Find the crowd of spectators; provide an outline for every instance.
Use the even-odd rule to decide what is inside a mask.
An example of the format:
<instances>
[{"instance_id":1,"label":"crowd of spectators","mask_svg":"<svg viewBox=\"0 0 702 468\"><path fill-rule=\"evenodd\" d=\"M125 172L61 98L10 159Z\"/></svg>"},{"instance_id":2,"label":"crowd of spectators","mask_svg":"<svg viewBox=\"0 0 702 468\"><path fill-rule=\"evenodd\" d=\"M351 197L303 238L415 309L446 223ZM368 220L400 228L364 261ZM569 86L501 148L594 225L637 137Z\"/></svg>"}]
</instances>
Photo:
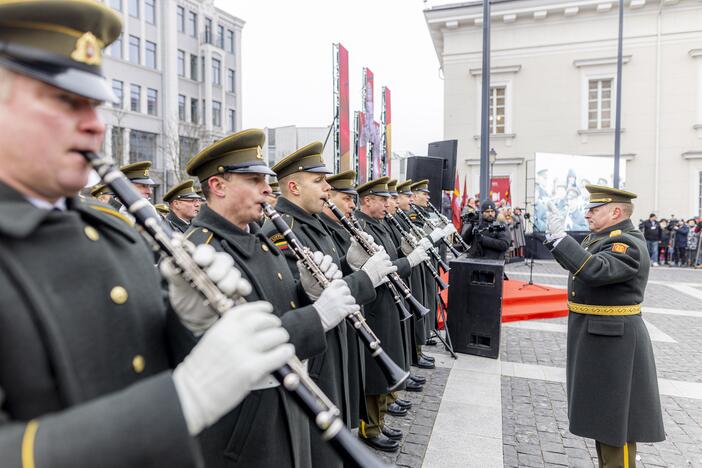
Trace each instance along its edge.
<instances>
[{"instance_id":1,"label":"crowd of spectators","mask_svg":"<svg viewBox=\"0 0 702 468\"><path fill-rule=\"evenodd\" d=\"M702 268L702 252L700 248L700 234L702 230L702 218L680 219L673 215L668 218L664 218L659 221L655 213L651 213L648 220L641 220L639 228L643 233L646 240L652 266L666 265L665 266Z\"/></svg>"}]
</instances>

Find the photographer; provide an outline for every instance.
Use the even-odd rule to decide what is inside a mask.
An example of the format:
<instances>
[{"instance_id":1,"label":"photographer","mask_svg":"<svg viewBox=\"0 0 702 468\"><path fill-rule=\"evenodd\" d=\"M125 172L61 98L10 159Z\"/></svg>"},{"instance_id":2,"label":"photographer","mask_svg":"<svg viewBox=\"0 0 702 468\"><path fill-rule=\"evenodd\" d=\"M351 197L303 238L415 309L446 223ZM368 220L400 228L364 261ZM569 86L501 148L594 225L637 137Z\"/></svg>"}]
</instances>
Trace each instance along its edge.
<instances>
[{"instance_id":1,"label":"photographer","mask_svg":"<svg viewBox=\"0 0 702 468\"><path fill-rule=\"evenodd\" d=\"M511 242L510 235L506 230L504 225L496 222L496 215L495 204L490 201L485 201L481 206L481 212L479 216L477 213L470 213L465 216L462 236L464 240L470 247L467 256L471 258L504 259Z\"/></svg>"}]
</instances>

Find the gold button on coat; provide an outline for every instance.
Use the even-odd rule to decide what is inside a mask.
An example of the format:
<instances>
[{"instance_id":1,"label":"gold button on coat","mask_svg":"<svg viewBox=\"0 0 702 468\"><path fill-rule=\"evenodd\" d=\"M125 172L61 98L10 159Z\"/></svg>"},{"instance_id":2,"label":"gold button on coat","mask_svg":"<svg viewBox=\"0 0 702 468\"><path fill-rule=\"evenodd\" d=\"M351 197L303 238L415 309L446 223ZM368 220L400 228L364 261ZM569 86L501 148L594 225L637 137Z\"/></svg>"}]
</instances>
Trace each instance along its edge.
<instances>
[{"instance_id":1,"label":"gold button on coat","mask_svg":"<svg viewBox=\"0 0 702 468\"><path fill-rule=\"evenodd\" d=\"M133 370L137 373L141 373L144 371L145 367L145 360L143 356L141 355L137 355L133 358L132 363Z\"/></svg>"},{"instance_id":2,"label":"gold button on coat","mask_svg":"<svg viewBox=\"0 0 702 468\"><path fill-rule=\"evenodd\" d=\"M266 244L262 244L261 247L262 250L266 252L270 251L269 250L268 246Z\"/></svg>"},{"instance_id":3,"label":"gold button on coat","mask_svg":"<svg viewBox=\"0 0 702 468\"><path fill-rule=\"evenodd\" d=\"M282 281L283 280L283 276L281 272L278 272L277 275L278 279Z\"/></svg>"},{"instance_id":4,"label":"gold button on coat","mask_svg":"<svg viewBox=\"0 0 702 468\"><path fill-rule=\"evenodd\" d=\"M290 301L290 304L293 309L296 308L296 305L294 301Z\"/></svg>"},{"instance_id":5,"label":"gold button on coat","mask_svg":"<svg viewBox=\"0 0 702 468\"><path fill-rule=\"evenodd\" d=\"M91 226L87 226L84 228L84 232L86 236L86 237L93 241L97 241L99 238L99 234L97 230Z\"/></svg>"},{"instance_id":6,"label":"gold button on coat","mask_svg":"<svg viewBox=\"0 0 702 468\"><path fill-rule=\"evenodd\" d=\"M116 304L123 304L127 301L128 297L127 291L124 287L120 286L115 286L110 293L110 297L112 301Z\"/></svg>"}]
</instances>

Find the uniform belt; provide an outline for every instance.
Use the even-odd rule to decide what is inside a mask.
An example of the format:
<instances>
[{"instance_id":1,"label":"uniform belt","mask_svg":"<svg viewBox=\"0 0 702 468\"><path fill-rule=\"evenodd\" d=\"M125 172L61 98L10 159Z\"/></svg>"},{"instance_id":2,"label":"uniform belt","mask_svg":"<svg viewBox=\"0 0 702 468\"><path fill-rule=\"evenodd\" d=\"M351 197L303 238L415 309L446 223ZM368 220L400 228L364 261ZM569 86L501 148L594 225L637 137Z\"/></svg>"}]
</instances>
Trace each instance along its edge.
<instances>
[{"instance_id":1,"label":"uniform belt","mask_svg":"<svg viewBox=\"0 0 702 468\"><path fill-rule=\"evenodd\" d=\"M568 304L568 308L570 311L582 314L608 316L616 316L635 315L641 313L641 304L629 305L615 305L611 306L607 305L594 305L574 303L569 301Z\"/></svg>"}]
</instances>

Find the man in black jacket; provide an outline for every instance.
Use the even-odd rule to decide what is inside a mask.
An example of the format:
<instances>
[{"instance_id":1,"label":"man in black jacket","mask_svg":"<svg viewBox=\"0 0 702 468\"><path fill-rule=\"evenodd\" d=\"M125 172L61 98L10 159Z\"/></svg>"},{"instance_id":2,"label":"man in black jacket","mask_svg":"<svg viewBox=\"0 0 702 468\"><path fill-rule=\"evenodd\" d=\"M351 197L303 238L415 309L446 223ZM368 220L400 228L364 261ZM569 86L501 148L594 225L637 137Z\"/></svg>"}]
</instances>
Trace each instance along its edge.
<instances>
[{"instance_id":1,"label":"man in black jacket","mask_svg":"<svg viewBox=\"0 0 702 468\"><path fill-rule=\"evenodd\" d=\"M658 258L659 244L662 237L660 224L657 220L655 213L651 213L648 220L644 222L642 228L652 266L658 266Z\"/></svg>"},{"instance_id":2,"label":"man in black jacket","mask_svg":"<svg viewBox=\"0 0 702 468\"><path fill-rule=\"evenodd\" d=\"M504 225L495 222L496 214L495 204L491 201L485 201L481 206L481 216L477 223L467 223L463 232L463 238L470 247L467 257L472 258L499 259L504 259L505 253L508 249L510 244L510 237Z\"/></svg>"}]
</instances>

